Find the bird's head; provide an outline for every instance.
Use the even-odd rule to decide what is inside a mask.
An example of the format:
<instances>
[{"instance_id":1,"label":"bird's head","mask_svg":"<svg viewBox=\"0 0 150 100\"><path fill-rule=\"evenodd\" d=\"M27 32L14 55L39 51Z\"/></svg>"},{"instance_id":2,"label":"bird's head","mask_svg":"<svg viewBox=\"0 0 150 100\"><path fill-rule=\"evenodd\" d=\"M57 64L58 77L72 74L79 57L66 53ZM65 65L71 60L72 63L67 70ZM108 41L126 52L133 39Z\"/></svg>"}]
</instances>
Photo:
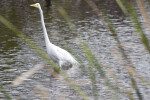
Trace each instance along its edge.
<instances>
[{"instance_id":1,"label":"bird's head","mask_svg":"<svg viewBox=\"0 0 150 100\"><path fill-rule=\"evenodd\" d=\"M34 3L36 4L31 4L30 6L38 8L40 8L40 4L38 3Z\"/></svg>"}]
</instances>

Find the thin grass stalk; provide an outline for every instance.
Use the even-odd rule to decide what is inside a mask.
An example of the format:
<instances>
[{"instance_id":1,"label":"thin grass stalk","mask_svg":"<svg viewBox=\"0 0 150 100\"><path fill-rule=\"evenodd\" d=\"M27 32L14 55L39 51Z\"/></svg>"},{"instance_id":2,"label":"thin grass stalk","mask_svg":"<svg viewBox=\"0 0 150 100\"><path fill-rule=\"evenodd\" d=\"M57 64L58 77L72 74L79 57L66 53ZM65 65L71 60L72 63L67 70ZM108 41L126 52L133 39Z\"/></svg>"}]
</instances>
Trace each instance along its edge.
<instances>
[{"instance_id":1,"label":"thin grass stalk","mask_svg":"<svg viewBox=\"0 0 150 100\"><path fill-rule=\"evenodd\" d=\"M142 42L145 46L149 53L150 53L150 48L148 40L142 28L141 22L140 24L138 17L137 19L137 14L134 12L132 12L133 20L135 25L134 26L137 32L138 32Z\"/></svg>"},{"instance_id":2,"label":"thin grass stalk","mask_svg":"<svg viewBox=\"0 0 150 100\"><path fill-rule=\"evenodd\" d=\"M72 31L77 30L74 24L73 25L69 17L65 11L65 10L61 8L60 10L59 8L59 11L64 18L67 22L68 23L70 23L68 24L74 26L73 29L71 28L73 27L69 27L72 29ZM95 66L96 66L103 77L105 76L105 74L103 70L102 71L101 67L93 55L90 55L90 59L93 63L94 61ZM89 47L84 43L80 43L83 44L84 47L87 47L85 49ZM89 54L92 54L90 50L87 50L88 55ZM76 32L77 32L78 31L76 31Z\"/></svg>"},{"instance_id":3,"label":"thin grass stalk","mask_svg":"<svg viewBox=\"0 0 150 100\"><path fill-rule=\"evenodd\" d=\"M62 16L67 22L67 23L74 35L75 36L77 36L77 30L75 29L77 29L75 25L72 23L65 10L61 7L57 10L59 11L61 15L64 15Z\"/></svg>"},{"instance_id":4,"label":"thin grass stalk","mask_svg":"<svg viewBox=\"0 0 150 100\"><path fill-rule=\"evenodd\" d=\"M79 63L80 65L80 69L81 67L82 71L84 74L87 73L86 68L85 70L85 66L82 61L79 57L79 56L76 55L74 51L73 53L73 50L67 46L63 47L74 56Z\"/></svg>"},{"instance_id":5,"label":"thin grass stalk","mask_svg":"<svg viewBox=\"0 0 150 100\"><path fill-rule=\"evenodd\" d=\"M142 38L142 41L145 45L148 51L150 50L148 41L145 35L144 36L144 31L142 29L141 24L138 19L137 16L136 12L132 9L134 9L133 5L134 4L130 5L132 3L128 4L126 0L127 8L130 8L128 10L131 14L133 17L133 22L137 23L136 24L135 28L137 29L139 33ZM137 96L139 99L139 100L143 100L142 94L141 94L139 89L134 78L133 79L133 74L130 69L129 70L128 68L131 79L132 84L134 89L135 89ZM120 0L118 0L117 2L120 7L122 10L126 7L121 6L122 4ZM125 53L123 53L124 56L127 60L127 57ZM123 11L126 15L127 13ZM130 63L131 64L130 60L128 60ZM119 4L118 2L119 1Z\"/></svg>"},{"instance_id":6,"label":"thin grass stalk","mask_svg":"<svg viewBox=\"0 0 150 100\"><path fill-rule=\"evenodd\" d=\"M140 81L146 85L150 86L150 82L143 78L144 77L138 76L137 76Z\"/></svg>"},{"instance_id":7,"label":"thin grass stalk","mask_svg":"<svg viewBox=\"0 0 150 100\"><path fill-rule=\"evenodd\" d=\"M124 58L124 63L125 61L124 65L127 66L129 67L124 69L128 69L127 70L129 73L131 82L134 82L132 81L136 79L133 78L133 76L135 72L136 71L132 71L134 70L131 62L128 58L125 52L124 53L124 49L121 44L119 39L118 38L116 32L113 25L108 16L106 16L106 21L107 19L106 23L107 22L109 26L107 27L109 27L111 32L114 34L116 34L116 35L114 35L116 42L117 40L118 46L119 48L123 58ZM139 99L140 100L141 100L142 95L141 94L139 89L136 83L136 82L135 80L133 85L135 86L133 86L136 92L137 93L139 93L137 95Z\"/></svg>"},{"instance_id":8,"label":"thin grass stalk","mask_svg":"<svg viewBox=\"0 0 150 100\"><path fill-rule=\"evenodd\" d=\"M137 84L134 78L132 76L131 80L131 84L133 87L133 89L134 87L139 100L143 100L143 97L138 87L137 88Z\"/></svg>"},{"instance_id":9,"label":"thin grass stalk","mask_svg":"<svg viewBox=\"0 0 150 100\"><path fill-rule=\"evenodd\" d=\"M91 0L85 0L87 3L93 10L100 20L101 19L104 23L102 24L107 28L105 29L109 30L108 24L105 19L102 13L102 11L100 11L95 3Z\"/></svg>"},{"instance_id":10,"label":"thin grass stalk","mask_svg":"<svg viewBox=\"0 0 150 100\"><path fill-rule=\"evenodd\" d=\"M94 65L89 64L88 67L89 71L89 75L92 83L92 88L94 99L94 100L98 100L98 90L96 82L97 83L96 81L96 77L92 66Z\"/></svg>"},{"instance_id":11,"label":"thin grass stalk","mask_svg":"<svg viewBox=\"0 0 150 100\"><path fill-rule=\"evenodd\" d=\"M120 48L122 55L123 58L124 56L125 60L123 60L127 63L126 64L130 63L129 65L131 66L133 64L131 64L130 60L128 60L127 56L124 51L123 47L122 47L120 42L118 38L114 28L111 22L108 17L106 19L103 17L99 17L100 13L100 12L99 13L96 11L99 11L98 9L94 2L90 0L85 0L95 12L99 18L104 18L104 19L101 20L105 20L103 21L108 23L106 25L108 26L106 26L108 30L109 28L109 30L115 37L116 42L117 41L119 49ZM131 79L132 77L132 73L130 72L133 72L129 70L130 68L131 70L130 66L128 69L129 75L130 73ZM119 5L124 6L122 4ZM91 2L92 5L90 5ZM126 12L125 10L124 12ZM102 14L100 15L102 16ZM131 68L133 69L133 67ZM145 38L144 39L145 41Z\"/></svg>"},{"instance_id":12,"label":"thin grass stalk","mask_svg":"<svg viewBox=\"0 0 150 100\"><path fill-rule=\"evenodd\" d=\"M146 83L144 84L150 85L150 82L145 79L144 78L144 77L137 75L136 71L133 69L132 70L133 73L134 71L133 75L135 75L136 74L139 79L140 80L142 81L140 82ZM126 12L127 10L128 12L129 8L130 7L125 7L125 5L122 4L124 3L120 0L117 0L117 2L120 7L122 9L125 9L126 9ZM123 13L127 16L128 20L131 20L132 22L132 20L129 15L129 13ZM127 3L129 2L127 0L125 4L128 5ZM120 4L123 5L123 7L123 8L122 7L122 6L120 6ZM119 2L120 3L118 3L118 2ZM127 8L128 8L128 10L127 9ZM123 10L123 12L124 12L124 11Z\"/></svg>"},{"instance_id":13,"label":"thin grass stalk","mask_svg":"<svg viewBox=\"0 0 150 100\"><path fill-rule=\"evenodd\" d=\"M121 1L120 0L116 0L117 3L125 15L128 15L128 12Z\"/></svg>"},{"instance_id":14,"label":"thin grass stalk","mask_svg":"<svg viewBox=\"0 0 150 100\"><path fill-rule=\"evenodd\" d=\"M150 34L150 24L149 21L150 23L149 16L147 13L148 12L145 6L143 1L141 0L136 0L137 3L143 18L145 24L149 32L149 36Z\"/></svg>"},{"instance_id":15,"label":"thin grass stalk","mask_svg":"<svg viewBox=\"0 0 150 100\"><path fill-rule=\"evenodd\" d=\"M89 100L89 97L80 89L82 88L80 88L74 83L69 79L63 70L61 71L60 72L60 68L47 56L45 52L44 52L40 49L30 40L25 36L27 35L25 35L18 30L14 25L7 21L4 17L0 16L0 22L1 22L7 27L11 30L23 40L33 49L44 59L50 64L51 64L53 68L63 76L66 80L73 88L84 100Z\"/></svg>"},{"instance_id":16,"label":"thin grass stalk","mask_svg":"<svg viewBox=\"0 0 150 100\"><path fill-rule=\"evenodd\" d=\"M128 60L123 48L121 45L121 44L114 29L112 24L109 20L109 18L105 18L107 19L105 21L109 23L107 25L109 26L107 26L111 32L115 37L115 39L118 43L118 47L119 47L123 56L121 56L126 58L124 59L128 61L125 62L129 63L129 61L131 66L131 64L130 60ZM142 96L140 92L135 81L133 82L136 84L132 84L134 85L135 92L136 90L137 96L138 96L140 100L142 99ZM140 35L142 38L142 42L144 43L148 50L149 52L149 46L147 45L149 45L147 40L145 36L146 35L141 34ZM132 71L133 72L130 67L129 69L128 67L128 71L131 77L131 82L133 78L134 79L132 76L133 75ZM122 8L123 12L126 13L128 12L124 9L126 8ZM91 8L94 8L93 11L95 8L96 6L95 5ZM123 6L120 2L119 5L123 7ZM100 15L96 12L96 13L98 16ZM139 27L140 25L139 24L141 23L138 23ZM140 33L144 32L140 30L141 32ZM85 1L89 1L91 0L87 0ZM138 21L137 19L136 22Z\"/></svg>"},{"instance_id":17,"label":"thin grass stalk","mask_svg":"<svg viewBox=\"0 0 150 100\"><path fill-rule=\"evenodd\" d=\"M103 14L99 12L100 13L96 12L94 12L98 15L97 16L101 15L102 21L103 19L105 24L106 22L105 26L106 24L106 27L109 31L114 37L114 38L117 42L119 48L121 52L123 57L125 57L125 59L129 61L126 61L131 63L132 62L128 60L127 57L127 56L124 51L123 46L122 46L120 41L117 35L114 27L112 23L107 15L107 12L105 11L103 11ZM94 10L95 9L99 9L97 7L93 1L89 0L84 0L89 4L91 1L92 5L89 6ZM104 13L105 17L102 17ZM95 6L92 6L93 5ZM99 11L100 10L98 10L98 11ZM99 16L99 18L100 18L100 17Z\"/></svg>"},{"instance_id":18,"label":"thin grass stalk","mask_svg":"<svg viewBox=\"0 0 150 100\"><path fill-rule=\"evenodd\" d=\"M98 97L98 92L96 84L96 78L94 72L92 67L91 69L92 64L89 64L89 68L88 66L89 72L91 74L89 74L92 84L93 90L92 88L95 100L98 100L97 95ZM69 17L63 8L62 7L58 9L61 14L63 17L67 22L71 30L77 34L77 33L76 29L77 30L76 26L72 23ZM90 61L89 59L88 61Z\"/></svg>"},{"instance_id":19,"label":"thin grass stalk","mask_svg":"<svg viewBox=\"0 0 150 100\"><path fill-rule=\"evenodd\" d=\"M125 52L124 53L124 49L123 46L122 46L120 41L118 37L115 29L109 17L108 16L106 11L104 12L105 16L105 20L108 24L109 29L114 38L117 42L117 46L118 46L123 58L124 58L124 60L125 62L130 64L131 66L131 62L128 58Z\"/></svg>"},{"instance_id":20,"label":"thin grass stalk","mask_svg":"<svg viewBox=\"0 0 150 100\"><path fill-rule=\"evenodd\" d=\"M96 84L96 77L94 71L94 67L96 67L95 64L96 64L95 61L97 61L93 55L92 55L91 51L90 51L85 43L81 43L81 44L83 48L84 53L85 51L86 58L88 62L89 78L90 77L92 84L93 89L92 89L94 96L95 100L98 100L98 92ZM104 77L104 73L103 75L104 71L100 68L99 72L100 70L100 74L103 78ZM99 65L98 63L97 65Z\"/></svg>"},{"instance_id":21,"label":"thin grass stalk","mask_svg":"<svg viewBox=\"0 0 150 100\"><path fill-rule=\"evenodd\" d=\"M149 53L150 53L150 48L148 40L142 28L142 26L140 22L139 21L138 16L134 7L133 1L132 3L131 1L129 5L129 2L125 0L125 3L127 7L126 8L130 14L131 14L133 18L131 19L132 18L127 18L130 19L135 25L134 26L137 31L139 34L141 38L141 40L145 46ZM131 81L133 86L135 89L137 95L139 99L139 100L143 100L142 94L140 92L134 79L132 77L132 81ZM143 20L148 20L148 18L144 9L140 8L142 15L146 17L142 17L146 19ZM144 5L142 1L140 0L137 1L139 7L142 6L140 7L144 7ZM139 79L142 81L144 79L140 77ZM129 16L129 14L126 14L126 16ZM149 25L147 24L148 29L149 27Z\"/></svg>"},{"instance_id":22,"label":"thin grass stalk","mask_svg":"<svg viewBox=\"0 0 150 100\"><path fill-rule=\"evenodd\" d=\"M106 76L105 72L102 68L100 64L98 62L94 55L92 53L88 46L82 41L80 41L82 48L83 46L83 51L85 52L88 63L90 63L91 66L96 66L94 67L98 70L99 74L103 77L101 78L104 78L105 82L105 85L109 87L111 91L112 89L114 91L112 91L115 95L115 99L116 98L115 100L118 98L118 95L115 93L118 93L119 88L112 85L109 80Z\"/></svg>"},{"instance_id":23,"label":"thin grass stalk","mask_svg":"<svg viewBox=\"0 0 150 100\"><path fill-rule=\"evenodd\" d=\"M121 4L118 4L120 7L122 9L127 8L125 9L129 12L127 13L123 13L127 16L128 20L132 21L132 23L134 27L135 28L137 33L138 33L140 37L142 42L149 53L150 53L150 45L144 31L143 30L142 26L138 18L138 16L136 10L134 6L134 4L132 0L129 2L128 0L124 0L124 2L125 6L123 7L119 5ZM119 2L120 3L123 5L122 1L120 0L118 0Z\"/></svg>"},{"instance_id":24,"label":"thin grass stalk","mask_svg":"<svg viewBox=\"0 0 150 100\"><path fill-rule=\"evenodd\" d=\"M23 40L33 49L43 58L51 64L54 69L58 72L60 71L59 67L47 56L49 55L46 55L46 53L37 47L32 41L28 39L26 35L22 33L11 23L7 21L4 17L0 16L0 21L11 30L19 37Z\"/></svg>"},{"instance_id":25,"label":"thin grass stalk","mask_svg":"<svg viewBox=\"0 0 150 100\"><path fill-rule=\"evenodd\" d=\"M81 46L82 46L87 58L88 62L91 62L93 65L94 66L98 69L99 74L104 78L106 77L106 75L104 71L100 65L95 57L92 53L87 44L82 41L80 41Z\"/></svg>"},{"instance_id":26,"label":"thin grass stalk","mask_svg":"<svg viewBox=\"0 0 150 100\"><path fill-rule=\"evenodd\" d=\"M107 66L103 66L109 71L108 75L109 73L109 76L113 77L113 78L115 81L117 86L122 88L122 92L125 92L127 94L130 99L130 100L134 100L133 97L133 93L131 91L127 90L125 86L122 84L121 85L121 81L120 83L118 79L120 78L116 77L118 76L114 74L116 73L109 67Z\"/></svg>"},{"instance_id":27,"label":"thin grass stalk","mask_svg":"<svg viewBox=\"0 0 150 100\"><path fill-rule=\"evenodd\" d=\"M106 76L104 70L103 72L102 68L95 57L92 53L87 44L86 46L86 43L83 43L85 42L79 40L81 45L82 45L83 48L85 47L85 50L83 49L84 52L86 52L87 49L87 53L86 53L84 53L88 55L90 59L88 61L92 62L94 66L98 69L99 74L105 79L105 83L110 89L111 91L111 89L114 90L115 94L114 92L115 96L118 91L118 88L113 86L105 76ZM64 17L68 17L69 18L65 18L65 20L68 22L66 23L71 23L72 26L71 20L70 20L68 15L67 14L64 9L62 14L62 11L61 13L62 10L59 10L62 16ZM75 29L71 29L72 31ZM103 17L102 15L101 17ZM97 10L96 11L97 13ZM64 14L66 15L63 15Z\"/></svg>"},{"instance_id":28,"label":"thin grass stalk","mask_svg":"<svg viewBox=\"0 0 150 100\"><path fill-rule=\"evenodd\" d=\"M43 64L38 64L36 65L31 69L23 73L15 79L12 83L13 86L16 87L20 85L23 81L31 76L36 72L41 69L46 65Z\"/></svg>"},{"instance_id":29,"label":"thin grass stalk","mask_svg":"<svg viewBox=\"0 0 150 100\"><path fill-rule=\"evenodd\" d=\"M150 6L150 0L147 0L149 3Z\"/></svg>"}]
</instances>

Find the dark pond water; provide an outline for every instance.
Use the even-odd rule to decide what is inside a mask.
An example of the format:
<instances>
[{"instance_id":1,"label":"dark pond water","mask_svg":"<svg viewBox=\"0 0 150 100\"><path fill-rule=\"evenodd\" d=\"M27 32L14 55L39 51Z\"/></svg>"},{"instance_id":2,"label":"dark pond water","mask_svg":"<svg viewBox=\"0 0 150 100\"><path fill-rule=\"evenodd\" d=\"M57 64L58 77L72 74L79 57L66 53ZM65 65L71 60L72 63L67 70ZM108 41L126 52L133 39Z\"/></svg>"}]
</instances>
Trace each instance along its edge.
<instances>
[{"instance_id":1,"label":"dark pond water","mask_svg":"<svg viewBox=\"0 0 150 100\"><path fill-rule=\"evenodd\" d=\"M92 100L96 99L101 100L110 100L114 99L125 100L129 100L129 95L125 92L129 92L133 93L133 98L136 99L138 98L134 90L131 85L130 77L125 67L122 63L116 40L114 38L107 30L104 25L102 20L97 17L97 16L90 7L84 0L53 0L50 8L45 7L45 0L0 0L0 15L4 16L6 19L12 23L31 40L43 50L46 51L45 46L43 34L41 26L40 17L38 9L30 7L29 5L38 2L40 3L44 13L45 21L49 37L52 43L63 48L68 47L72 49L76 56L78 56L85 65L85 69L88 69L88 62L85 58L85 55L78 40L79 38L83 40L89 47L102 67L110 81L113 85L121 89L117 92L112 89L106 85L105 80L102 76L101 77L95 69L97 92L98 96L94 96L93 88L88 71L76 70L72 69L74 75L73 79L76 83L89 97ZM40 99L42 93L39 93L40 89L45 89L48 94L47 96L44 92L42 96L46 100L82 100L82 97L76 93L70 85L66 83L51 77L49 73L44 69L39 70L33 75L29 78L25 80L22 84L17 87L12 87L12 81L18 76L22 73L27 71L37 64L41 62L48 63L43 59L29 46L14 33L0 23L0 90L0 99L7 99L3 90L13 99L20 100L36 100ZM114 25L120 41L134 68L136 72L135 77L139 89L143 96L143 100L148 100L150 97L150 88L147 82L143 82L136 76L142 77L146 80L150 81L150 56L141 42L139 36L135 33L134 28L130 25L128 20L125 17L121 10L116 3L115 0L94 0L99 9L108 11L110 18ZM77 30L76 36L74 32L73 33L66 22L61 15L57 9L63 7L68 14L72 22L76 26ZM146 37L150 38L149 33Z\"/></svg>"}]
</instances>

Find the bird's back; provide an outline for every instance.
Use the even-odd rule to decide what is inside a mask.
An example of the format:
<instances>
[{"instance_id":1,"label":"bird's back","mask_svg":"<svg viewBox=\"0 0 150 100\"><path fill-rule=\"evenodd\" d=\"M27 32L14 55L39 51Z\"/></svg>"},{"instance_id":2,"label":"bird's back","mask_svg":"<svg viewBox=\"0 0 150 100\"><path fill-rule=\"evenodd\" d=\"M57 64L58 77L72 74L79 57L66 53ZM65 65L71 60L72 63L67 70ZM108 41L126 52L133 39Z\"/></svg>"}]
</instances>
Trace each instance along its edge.
<instances>
[{"instance_id":1,"label":"bird's back","mask_svg":"<svg viewBox=\"0 0 150 100\"><path fill-rule=\"evenodd\" d=\"M52 60L58 64L62 69L68 69L72 67L74 65L78 65L78 63L73 57L70 53L63 49L57 46L53 45L51 45L52 47L48 49L47 47L47 51Z\"/></svg>"}]
</instances>

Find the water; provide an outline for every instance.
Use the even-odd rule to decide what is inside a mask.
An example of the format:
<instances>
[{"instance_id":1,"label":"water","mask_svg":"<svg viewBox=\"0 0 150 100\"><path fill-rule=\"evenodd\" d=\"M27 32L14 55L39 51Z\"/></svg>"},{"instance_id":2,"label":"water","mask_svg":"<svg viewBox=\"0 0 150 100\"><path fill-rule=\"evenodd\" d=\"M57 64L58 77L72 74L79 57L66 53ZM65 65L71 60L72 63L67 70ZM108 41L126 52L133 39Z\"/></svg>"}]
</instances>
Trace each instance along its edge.
<instances>
[{"instance_id":1,"label":"water","mask_svg":"<svg viewBox=\"0 0 150 100\"><path fill-rule=\"evenodd\" d=\"M116 98L124 100L128 97L125 90L129 90L134 93L134 98L137 99L137 97L134 90L131 88L129 75L122 63L120 59L120 54L117 47L117 43L112 35L108 32L103 24L103 21L97 17L93 11L87 4L84 0L71 1L67 0L58 0L52 1L52 8L45 8L45 2L38 0L40 3L44 12L45 22L50 40L56 45L62 47L70 47L73 51L83 62L87 69L87 61L83 52L79 44L78 39L79 38L83 39L88 45L106 72L112 84L116 85L120 84L124 86L118 86L123 91L119 91L121 96L116 95L111 89L107 87L103 78L96 72L97 85L98 93L98 99L108 100L109 99ZM26 80L22 84L17 87L12 87L12 81L18 76L22 73L27 71L32 68L37 64L41 62L46 63L37 53L15 34L0 23L0 44L1 42L0 51L0 81L0 86L10 95L12 99L31 100L36 99L40 99L41 93L36 91L43 91L39 89L45 89L48 93L48 97L54 100L58 100L62 99L67 100L78 100L82 99L72 88L71 86L66 83L51 77L49 73L44 69L40 70ZM145 49L138 36L133 30L134 30L126 19L124 15L115 2L116 1L104 0L95 0L96 4L97 4L99 9L106 9L109 13L110 18L115 26L119 39L125 50L125 52L128 56L137 72L137 75L143 77L147 80L150 80L149 74L150 56ZM41 26L40 17L38 9L30 7L29 5L35 3L28 0L19 0L15 1L11 0L8 1L4 0L0 0L0 14L7 18L11 22L22 32L26 35L43 50L46 51L45 46L43 34ZM84 92L92 99L94 99L91 82L89 78L88 73L81 72L79 71L73 79ZM61 15L58 10L59 7L63 7L68 14L72 22L76 25L77 31L77 36L73 33L66 22ZM145 100L149 99L150 88L138 79L137 78L138 86ZM119 82L115 83L111 73L113 71L118 78ZM3 93L4 92L0 92L0 98L6 99ZM126 87L124 91L123 87ZM108 66L109 68L105 67Z\"/></svg>"}]
</instances>

